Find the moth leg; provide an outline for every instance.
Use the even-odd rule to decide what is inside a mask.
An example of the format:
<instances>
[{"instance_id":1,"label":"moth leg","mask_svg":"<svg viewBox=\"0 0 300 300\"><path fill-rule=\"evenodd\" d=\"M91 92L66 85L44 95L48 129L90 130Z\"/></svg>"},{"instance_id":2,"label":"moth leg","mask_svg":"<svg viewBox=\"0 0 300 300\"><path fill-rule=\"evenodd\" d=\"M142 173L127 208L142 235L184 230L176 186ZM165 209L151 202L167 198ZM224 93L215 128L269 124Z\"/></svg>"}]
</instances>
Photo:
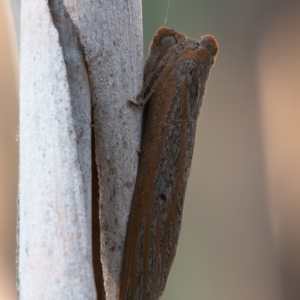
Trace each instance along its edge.
<instances>
[{"instance_id":1,"label":"moth leg","mask_svg":"<svg viewBox=\"0 0 300 300\"><path fill-rule=\"evenodd\" d=\"M128 105L131 106L138 107L136 108L143 107L145 105L152 96L155 91L152 89L147 95L144 99L140 99L138 104L137 102L136 104L136 102L131 100L127 100Z\"/></svg>"},{"instance_id":2,"label":"moth leg","mask_svg":"<svg viewBox=\"0 0 300 300\"><path fill-rule=\"evenodd\" d=\"M132 100L127 100L127 104L130 106L133 106L138 108L143 106L145 102L143 99L146 89L149 87L149 82L147 83L145 82L140 92L136 97L136 101Z\"/></svg>"},{"instance_id":3,"label":"moth leg","mask_svg":"<svg viewBox=\"0 0 300 300\"><path fill-rule=\"evenodd\" d=\"M141 104L134 102L136 101L131 100L127 100L127 102L126 102L129 107L133 107L138 108L142 106L143 105L139 105Z\"/></svg>"},{"instance_id":4,"label":"moth leg","mask_svg":"<svg viewBox=\"0 0 300 300\"><path fill-rule=\"evenodd\" d=\"M136 98L138 101L143 98L146 91L149 87L153 87L150 85L153 85L153 80L156 75L157 75L157 71L155 69L153 72L152 70L149 74L145 74L144 76L145 78L143 86L139 94L138 94Z\"/></svg>"},{"instance_id":5,"label":"moth leg","mask_svg":"<svg viewBox=\"0 0 300 300\"><path fill-rule=\"evenodd\" d=\"M144 83L143 87L140 92L136 97L136 101L137 99L138 101L143 98L145 92L149 85L150 84Z\"/></svg>"},{"instance_id":6,"label":"moth leg","mask_svg":"<svg viewBox=\"0 0 300 300\"><path fill-rule=\"evenodd\" d=\"M141 100L139 105L144 106L152 96L154 94L155 90L153 89L152 89L151 90L144 99Z\"/></svg>"}]
</instances>

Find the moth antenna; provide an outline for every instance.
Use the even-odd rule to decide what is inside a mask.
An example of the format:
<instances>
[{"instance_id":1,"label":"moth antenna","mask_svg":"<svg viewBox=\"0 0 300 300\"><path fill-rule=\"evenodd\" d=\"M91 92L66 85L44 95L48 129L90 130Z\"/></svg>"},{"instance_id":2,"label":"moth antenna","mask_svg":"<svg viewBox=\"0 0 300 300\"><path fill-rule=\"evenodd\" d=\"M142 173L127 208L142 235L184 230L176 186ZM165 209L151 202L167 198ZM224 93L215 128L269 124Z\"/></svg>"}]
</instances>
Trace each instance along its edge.
<instances>
[{"instance_id":1,"label":"moth antenna","mask_svg":"<svg viewBox=\"0 0 300 300\"><path fill-rule=\"evenodd\" d=\"M167 24L166 23L169 11L169 8L170 0L168 0L167 10L166 15L164 22L164 24L163 25Z\"/></svg>"}]
</instances>

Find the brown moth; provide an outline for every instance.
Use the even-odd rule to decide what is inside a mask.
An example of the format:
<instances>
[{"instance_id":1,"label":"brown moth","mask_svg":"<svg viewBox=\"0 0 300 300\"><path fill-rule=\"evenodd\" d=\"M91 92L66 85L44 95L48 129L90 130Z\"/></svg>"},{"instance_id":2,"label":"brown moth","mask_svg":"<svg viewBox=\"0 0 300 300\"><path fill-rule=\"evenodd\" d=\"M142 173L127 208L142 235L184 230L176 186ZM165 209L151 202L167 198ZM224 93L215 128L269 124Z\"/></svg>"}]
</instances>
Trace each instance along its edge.
<instances>
[{"instance_id":1,"label":"brown moth","mask_svg":"<svg viewBox=\"0 0 300 300\"><path fill-rule=\"evenodd\" d=\"M128 224L125 243L120 283L120 300L154 300L159 299L165 289L166 283L175 255L180 231L184 199L190 170L196 132L197 121L210 69L213 65L219 47L214 37L206 35L199 41L188 38L183 34L162 26L154 36L150 48L150 53L144 66L144 86L138 97L139 102L145 104L145 117L141 151L137 177Z\"/></svg>"}]
</instances>

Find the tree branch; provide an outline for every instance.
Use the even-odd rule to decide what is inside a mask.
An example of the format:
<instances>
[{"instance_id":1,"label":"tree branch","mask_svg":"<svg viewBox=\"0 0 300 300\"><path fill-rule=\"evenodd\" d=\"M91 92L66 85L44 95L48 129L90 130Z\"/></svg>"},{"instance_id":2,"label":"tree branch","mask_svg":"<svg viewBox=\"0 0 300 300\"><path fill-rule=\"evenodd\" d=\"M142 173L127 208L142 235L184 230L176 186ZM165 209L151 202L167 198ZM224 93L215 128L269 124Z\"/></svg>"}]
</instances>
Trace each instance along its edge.
<instances>
[{"instance_id":1,"label":"tree branch","mask_svg":"<svg viewBox=\"0 0 300 300\"><path fill-rule=\"evenodd\" d=\"M23 299L96 299L92 266L91 241L91 115L93 110L96 156L100 186L101 253L106 299L117 299L120 268L127 221L136 176L140 138L141 111L126 107L127 100L133 100L141 87L143 58L142 45L141 6L140 0L123 1L119 0L107 1L78 0L22 1L20 120L20 177L19 192L20 196L19 215L19 295Z\"/></svg>"}]
</instances>

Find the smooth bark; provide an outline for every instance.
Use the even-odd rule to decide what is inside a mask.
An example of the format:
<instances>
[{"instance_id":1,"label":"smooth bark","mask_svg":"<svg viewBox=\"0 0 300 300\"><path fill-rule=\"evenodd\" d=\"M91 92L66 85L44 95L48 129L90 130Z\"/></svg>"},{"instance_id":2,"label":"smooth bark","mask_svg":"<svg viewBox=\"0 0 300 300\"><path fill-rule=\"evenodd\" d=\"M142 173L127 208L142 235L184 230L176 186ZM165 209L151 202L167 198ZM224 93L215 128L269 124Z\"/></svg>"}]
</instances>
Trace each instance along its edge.
<instances>
[{"instance_id":1,"label":"smooth bark","mask_svg":"<svg viewBox=\"0 0 300 300\"><path fill-rule=\"evenodd\" d=\"M96 299L92 262L91 231L91 125L94 124L96 156L100 188L101 259L103 270L106 299L117 299L122 252L129 210L135 182L140 141L141 111L127 106L127 100L133 100L141 87L143 58L142 47L141 0L123 1L100 1L68 0L30 1L22 0L21 29L20 121L20 171L19 194L19 253L18 274L20 299Z\"/></svg>"}]
</instances>

